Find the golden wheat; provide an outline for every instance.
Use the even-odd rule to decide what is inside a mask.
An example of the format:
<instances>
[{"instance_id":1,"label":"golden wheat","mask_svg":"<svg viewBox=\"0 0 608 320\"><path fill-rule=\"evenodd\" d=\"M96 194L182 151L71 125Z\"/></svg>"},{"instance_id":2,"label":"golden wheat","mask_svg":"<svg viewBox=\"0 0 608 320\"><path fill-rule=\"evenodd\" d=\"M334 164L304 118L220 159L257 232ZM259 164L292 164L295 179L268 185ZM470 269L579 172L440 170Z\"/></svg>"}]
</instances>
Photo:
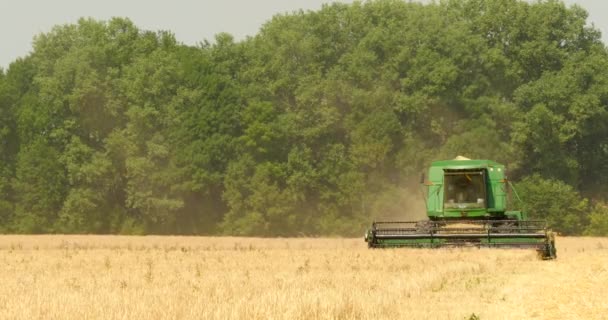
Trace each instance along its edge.
<instances>
[{"instance_id":1,"label":"golden wheat","mask_svg":"<svg viewBox=\"0 0 608 320\"><path fill-rule=\"evenodd\" d=\"M369 250L361 239L270 239L248 238L81 236L0 236L0 317L10 319L469 319L474 315L480 319L598 319L608 318L608 238L558 238L559 258L555 261L540 261L532 250L471 249L424 250L420 249Z\"/></svg>"}]
</instances>

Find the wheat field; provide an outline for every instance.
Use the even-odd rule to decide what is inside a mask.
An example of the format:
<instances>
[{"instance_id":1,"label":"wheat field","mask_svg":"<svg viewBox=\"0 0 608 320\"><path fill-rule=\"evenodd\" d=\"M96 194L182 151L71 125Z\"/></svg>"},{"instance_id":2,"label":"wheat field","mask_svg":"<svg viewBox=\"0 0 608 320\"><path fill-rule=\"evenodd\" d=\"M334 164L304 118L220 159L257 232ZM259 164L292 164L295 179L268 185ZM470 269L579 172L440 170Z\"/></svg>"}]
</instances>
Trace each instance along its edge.
<instances>
[{"instance_id":1,"label":"wheat field","mask_svg":"<svg viewBox=\"0 0 608 320\"><path fill-rule=\"evenodd\" d=\"M262 239L258 238L86 236L0 236L0 318L5 319L608 319L608 238L557 238L558 259L554 261L538 260L534 251L511 249L368 249L362 239Z\"/></svg>"}]
</instances>

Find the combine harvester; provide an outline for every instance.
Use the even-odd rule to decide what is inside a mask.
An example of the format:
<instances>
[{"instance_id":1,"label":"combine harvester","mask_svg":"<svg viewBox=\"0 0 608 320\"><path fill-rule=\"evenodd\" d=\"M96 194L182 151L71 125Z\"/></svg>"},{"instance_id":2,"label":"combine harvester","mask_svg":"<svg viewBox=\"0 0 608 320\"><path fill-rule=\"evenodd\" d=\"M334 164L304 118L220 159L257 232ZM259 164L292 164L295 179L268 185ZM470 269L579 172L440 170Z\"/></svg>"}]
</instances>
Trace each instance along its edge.
<instances>
[{"instance_id":1,"label":"combine harvester","mask_svg":"<svg viewBox=\"0 0 608 320\"><path fill-rule=\"evenodd\" d=\"M488 160L472 160L461 156L453 160L439 161L433 162L429 170L428 180L423 176L422 181L427 188L426 201L428 221L392 221L374 222L365 235L365 240L370 248L405 247L418 247L427 248L472 246L477 247L535 248L542 259L556 259L556 252L554 234L547 227L546 222L529 220L524 212L508 210L507 204L510 184L506 178L504 165Z\"/></svg>"}]
</instances>

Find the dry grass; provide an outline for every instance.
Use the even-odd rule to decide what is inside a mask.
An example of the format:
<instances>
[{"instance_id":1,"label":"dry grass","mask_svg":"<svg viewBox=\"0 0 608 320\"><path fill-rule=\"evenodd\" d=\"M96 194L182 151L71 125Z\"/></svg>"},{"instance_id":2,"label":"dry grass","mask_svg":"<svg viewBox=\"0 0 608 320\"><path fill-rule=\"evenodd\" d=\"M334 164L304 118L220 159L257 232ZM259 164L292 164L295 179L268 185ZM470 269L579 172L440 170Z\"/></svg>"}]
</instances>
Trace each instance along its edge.
<instances>
[{"instance_id":1,"label":"dry grass","mask_svg":"<svg viewBox=\"0 0 608 320\"><path fill-rule=\"evenodd\" d=\"M0 318L13 319L272 319L468 319L474 314L481 319L598 319L608 318L608 238L558 238L559 259L555 261L539 261L533 251L477 249L425 250L408 249L368 250L361 239L265 239L241 238L88 236L0 236Z\"/></svg>"}]
</instances>

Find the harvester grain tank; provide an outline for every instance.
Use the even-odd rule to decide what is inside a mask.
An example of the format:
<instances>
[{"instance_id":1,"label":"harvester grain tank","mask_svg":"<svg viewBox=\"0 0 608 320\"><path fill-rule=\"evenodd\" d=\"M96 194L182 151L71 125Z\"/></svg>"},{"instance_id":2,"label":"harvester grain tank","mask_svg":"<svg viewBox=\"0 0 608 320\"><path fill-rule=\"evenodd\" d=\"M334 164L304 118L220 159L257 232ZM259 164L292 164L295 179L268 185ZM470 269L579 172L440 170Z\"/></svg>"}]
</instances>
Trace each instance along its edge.
<instances>
[{"instance_id":1,"label":"harvester grain tank","mask_svg":"<svg viewBox=\"0 0 608 320\"><path fill-rule=\"evenodd\" d=\"M530 220L523 211L509 209L509 192L510 184L506 178L504 165L490 160L473 160L458 156L457 159L433 162L428 171L428 178L424 176L422 180L426 189L425 195L428 220L420 221L375 221L365 235L365 240L370 247L425 247L429 248L470 246L485 247L508 247L536 249L543 259L556 259L554 235L548 228L545 221Z\"/></svg>"}]
</instances>

